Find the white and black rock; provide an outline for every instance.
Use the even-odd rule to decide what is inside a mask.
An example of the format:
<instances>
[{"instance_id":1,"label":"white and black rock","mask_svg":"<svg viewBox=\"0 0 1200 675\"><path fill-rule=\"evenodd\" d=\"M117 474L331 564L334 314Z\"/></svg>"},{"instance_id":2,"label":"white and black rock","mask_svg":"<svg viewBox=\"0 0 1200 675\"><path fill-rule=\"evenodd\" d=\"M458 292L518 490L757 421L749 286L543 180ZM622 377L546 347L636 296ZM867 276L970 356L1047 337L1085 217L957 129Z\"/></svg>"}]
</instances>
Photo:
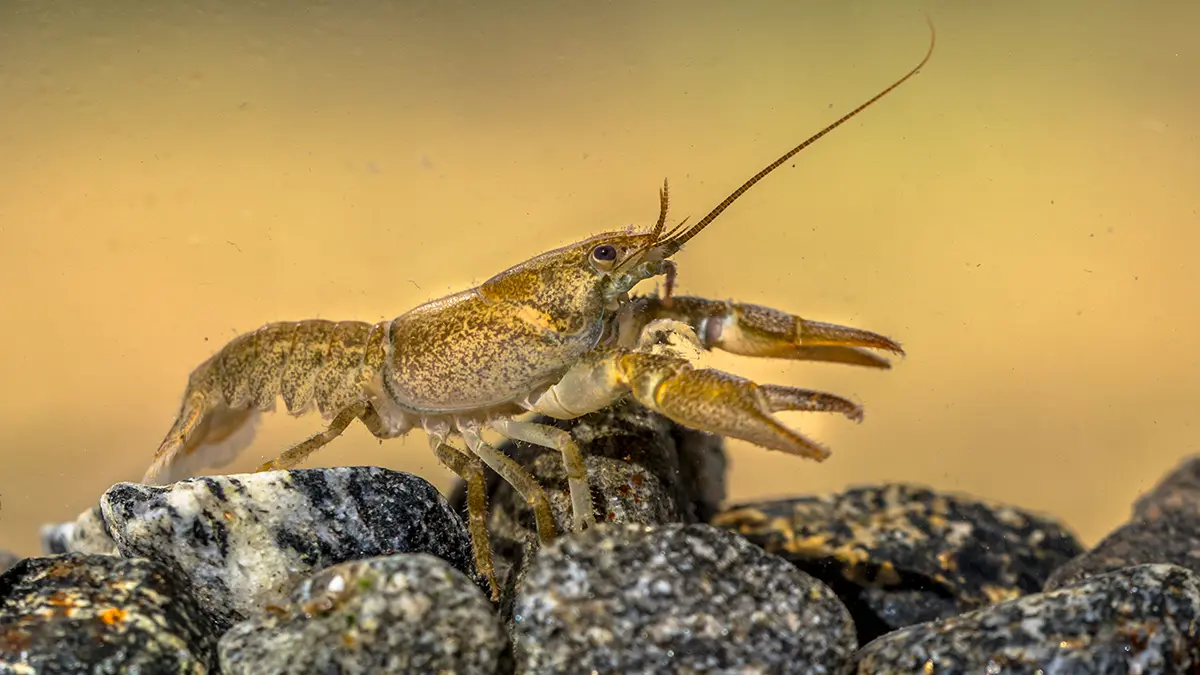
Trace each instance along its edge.
<instances>
[{"instance_id":1,"label":"white and black rock","mask_svg":"<svg viewBox=\"0 0 1200 675\"><path fill-rule=\"evenodd\" d=\"M942 620L915 625L892 632L864 646L856 658L857 674L866 675L933 673L940 675L971 675L987 673L1058 675L1158 675L1200 672L1200 579L1188 569L1171 565L1142 565L1093 577L1081 583L1055 591L1033 594Z\"/></svg>"},{"instance_id":2,"label":"white and black rock","mask_svg":"<svg viewBox=\"0 0 1200 675\"><path fill-rule=\"evenodd\" d=\"M338 468L281 471L189 479L166 487L121 483L110 488L100 500L104 519L122 555L144 557L163 564L190 584L192 592L225 627L260 613L265 606L282 602L294 585L316 570L346 561L397 553L421 552L439 556L467 575L474 575L472 551L465 527L434 486L418 476L372 467Z\"/></svg>"},{"instance_id":3,"label":"white and black rock","mask_svg":"<svg viewBox=\"0 0 1200 675\"><path fill-rule=\"evenodd\" d=\"M116 545L108 531L98 503L82 513L76 520L64 523L43 526L41 530L41 540L43 552L47 554L55 554L72 552L79 553L91 553L113 555L117 554Z\"/></svg>"},{"instance_id":4,"label":"white and black rock","mask_svg":"<svg viewBox=\"0 0 1200 675\"><path fill-rule=\"evenodd\" d=\"M785 673L841 673L857 648L854 625L846 609L830 588L778 557L768 554L740 537L704 524L649 526L627 524L619 526L603 525L581 535L561 538L534 557L515 602L512 629L518 673L701 673L722 672Z\"/></svg>"},{"instance_id":5,"label":"white and black rock","mask_svg":"<svg viewBox=\"0 0 1200 675\"><path fill-rule=\"evenodd\" d=\"M1182 566L1200 574L1200 458L1192 456L1165 476L1155 488L1138 499L1134 506L1132 518L1105 537L1091 549L1057 569L1046 583L1046 591L1062 588L1100 574L1140 564L1166 563Z\"/></svg>"},{"instance_id":6,"label":"white and black rock","mask_svg":"<svg viewBox=\"0 0 1200 675\"><path fill-rule=\"evenodd\" d=\"M647 524L708 522L725 497L727 464L722 438L683 427L632 402L627 401L572 421L540 418L536 421L570 431L584 454L598 522L613 524ZM502 615L511 617L511 603L531 553L538 548L532 510L524 498L492 472L488 472L489 534L503 596ZM545 487L560 535L570 535L573 529L567 479L560 452L524 443L504 443L499 449L515 459ZM460 480L449 500L465 520L465 488Z\"/></svg>"},{"instance_id":7,"label":"white and black rock","mask_svg":"<svg viewBox=\"0 0 1200 675\"><path fill-rule=\"evenodd\" d=\"M968 611L1042 590L1052 572L1084 550L1074 535L1057 521L1011 506L994 504L903 483L852 488L840 493L737 505L717 515L712 524L742 535L771 553L779 555L832 586L853 614L862 644L897 628Z\"/></svg>"},{"instance_id":8,"label":"white and black rock","mask_svg":"<svg viewBox=\"0 0 1200 675\"><path fill-rule=\"evenodd\" d=\"M219 650L221 672L226 675L337 673L350 674L434 673L491 674L511 669L508 636L492 604L473 581L440 558L424 554L402 554L344 563L320 570L293 590L289 602L261 617L236 625L220 639Z\"/></svg>"},{"instance_id":9,"label":"white and black rock","mask_svg":"<svg viewBox=\"0 0 1200 675\"><path fill-rule=\"evenodd\" d=\"M27 558L0 575L0 672L47 675L136 673L140 675L177 674L204 675L215 665L215 645L219 634L193 598L169 571L152 561L104 555L74 553L56 556Z\"/></svg>"}]
</instances>

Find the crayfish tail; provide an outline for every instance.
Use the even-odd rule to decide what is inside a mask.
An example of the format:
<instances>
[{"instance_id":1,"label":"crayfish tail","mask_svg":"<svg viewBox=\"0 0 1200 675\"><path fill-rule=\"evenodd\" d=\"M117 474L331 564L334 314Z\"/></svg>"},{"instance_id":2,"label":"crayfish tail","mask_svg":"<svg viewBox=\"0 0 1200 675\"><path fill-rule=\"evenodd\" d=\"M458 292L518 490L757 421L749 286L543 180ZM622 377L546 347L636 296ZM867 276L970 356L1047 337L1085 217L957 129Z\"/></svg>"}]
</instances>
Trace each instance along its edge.
<instances>
[{"instance_id":1,"label":"crayfish tail","mask_svg":"<svg viewBox=\"0 0 1200 675\"><path fill-rule=\"evenodd\" d=\"M142 478L144 484L168 484L190 477L204 470L222 467L233 461L253 441L261 412L253 408L234 409L201 392L189 392L172 428L157 450L154 461Z\"/></svg>"}]
</instances>

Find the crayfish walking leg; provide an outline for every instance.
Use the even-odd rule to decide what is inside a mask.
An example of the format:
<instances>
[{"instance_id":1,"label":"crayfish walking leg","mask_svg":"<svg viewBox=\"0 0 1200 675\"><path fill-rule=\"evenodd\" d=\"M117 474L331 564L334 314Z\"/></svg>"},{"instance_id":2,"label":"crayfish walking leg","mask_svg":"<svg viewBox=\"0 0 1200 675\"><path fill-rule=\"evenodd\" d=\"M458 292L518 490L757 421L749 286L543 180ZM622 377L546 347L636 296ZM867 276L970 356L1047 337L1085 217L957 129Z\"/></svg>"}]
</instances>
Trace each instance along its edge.
<instances>
[{"instance_id":1,"label":"crayfish walking leg","mask_svg":"<svg viewBox=\"0 0 1200 675\"><path fill-rule=\"evenodd\" d=\"M533 476L516 461L494 448L483 440L477 429L468 426L459 430L473 454L477 456L504 480L515 488L531 507L534 513L537 532L540 542L544 545L553 541L556 536L556 528L546 492Z\"/></svg>"},{"instance_id":2,"label":"crayfish walking leg","mask_svg":"<svg viewBox=\"0 0 1200 675\"><path fill-rule=\"evenodd\" d=\"M482 460L477 457L456 448L435 438L431 438L431 445L438 460L462 479L466 486L466 500L468 515L468 527L471 537L477 572L488 580L493 601L498 601L500 596L495 574L486 516L486 486Z\"/></svg>"},{"instance_id":3,"label":"crayfish walking leg","mask_svg":"<svg viewBox=\"0 0 1200 675\"><path fill-rule=\"evenodd\" d=\"M507 438L558 450L562 455L567 475L575 530L580 531L595 525L594 507L587 477L583 453L569 432L548 425L505 419L492 422L489 426Z\"/></svg>"},{"instance_id":4,"label":"crayfish walking leg","mask_svg":"<svg viewBox=\"0 0 1200 675\"><path fill-rule=\"evenodd\" d=\"M324 431L319 432L284 452L277 458L261 465L255 472L289 469L300 464L311 455L341 435L352 422L365 416L372 409L367 401L359 401L339 412Z\"/></svg>"}]
</instances>

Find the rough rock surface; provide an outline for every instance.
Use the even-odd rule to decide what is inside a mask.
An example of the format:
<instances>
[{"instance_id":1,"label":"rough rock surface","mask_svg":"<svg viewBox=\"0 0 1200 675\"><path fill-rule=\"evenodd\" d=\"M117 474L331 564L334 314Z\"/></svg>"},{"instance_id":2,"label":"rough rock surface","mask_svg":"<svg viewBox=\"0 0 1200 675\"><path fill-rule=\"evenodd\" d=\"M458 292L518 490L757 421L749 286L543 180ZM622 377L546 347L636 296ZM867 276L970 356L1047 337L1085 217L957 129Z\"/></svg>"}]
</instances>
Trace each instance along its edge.
<instances>
[{"instance_id":1,"label":"rough rock surface","mask_svg":"<svg viewBox=\"0 0 1200 675\"><path fill-rule=\"evenodd\" d=\"M567 421L540 418L536 421L570 431L584 453L598 522L651 524L708 522L725 497L726 459L721 438L682 427L634 403L624 402L593 414ZM512 599L531 554L538 548L532 510L521 496L493 473L488 472L489 534L494 553L497 576L503 590L502 614L510 617ZM527 469L546 488L560 536L573 532L567 479L559 452L523 443L506 443L499 448ZM465 487L459 481L449 500L465 521Z\"/></svg>"},{"instance_id":2,"label":"rough rock surface","mask_svg":"<svg viewBox=\"0 0 1200 675\"><path fill-rule=\"evenodd\" d=\"M508 637L497 613L473 581L438 557L422 554L402 554L338 564L315 573L292 592L290 602L260 618L236 625L221 638L219 648L221 673L228 675L335 673L447 673L480 674L501 672L502 656L508 657Z\"/></svg>"},{"instance_id":3,"label":"rough rock surface","mask_svg":"<svg viewBox=\"0 0 1200 675\"><path fill-rule=\"evenodd\" d=\"M980 674L985 673L1038 673L1042 675L1092 675L1192 673L1200 669L1200 578L1187 569L1169 565L1143 565L1097 576L1079 584L1056 591L1029 595L940 621L915 625L890 633L863 647L855 661L859 675L885 675L896 673Z\"/></svg>"},{"instance_id":4,"label":"rough rock surface","mask_svg":"<svg viewBox=\"0 0 1200 675\"><path fill-rule=\"evenodd\" d=\"M111 487L100 500L104 518L122 555L147 557L163 564L190 583L193 592L220 623L227 626L256 614L267 605L280 603L298 580L314 571L340 562L393 553L424 552L439 556L464 573L474 575L470 542L463 523L431 484L418 476L371 467L281 471L189 479L166 487L123 483Z\"/></svg>"},{"instance_id":5,"label":"rough rock surface","mask_svg":"<svg viewBox=\"0 0 1200 675\"><path fill-rule=\"evenodd\" d=\"M999 506L911 485L893 484L854 488L838 494L739 505L717 515L712 524L737 533L828 583L852 611L863 644L895 628L953 615L1041 590L1051 572L1083 550L1077 539L1058 522L1008 506Z\"/></svg>"},{"instance_id":6,"label":"rough rock surface","mask_svg":"<svg viewBox=\"0 0 1200 675\"><path fill-rule=\"evenodd\" d=\"M207 673L212 665L217 634L195 601L164 567L147 560L103 555L71 553L66 555L25 559L0 576L0 672L53 674L82 673Z\"/></svg>"},{"instance_id":7,"label":"rough rock surface","mask_svg":"<svg viewBox=\"0 0 1200 675\"><path fill-rule=\"evenodd\" d=\"M1140 564L1165 563L1180 565L1200 574L1200 456L1186 460L1172 471L1151 491L1140 498L1134 506L1132 519L1108 535L1090 550L1057 569L1047 582L1046 589L1053 590L1076 583L1096 575Z\"/></svg>"},{"instance_id":8,"label":"rough rock surface","mask_svg":"<svg viewBox=\"0 0 1200 675\"><path fill-rule=\"evenodd\" d=\"M734 535L703 524L651 526L606 524L579 536L563 538L537 553L515 601L513 624L514 649L520 673L640 673L671 672L836 673L846 666L857 645L850 615L831 590L822 583Z\"/></svg>"}]
</instances>

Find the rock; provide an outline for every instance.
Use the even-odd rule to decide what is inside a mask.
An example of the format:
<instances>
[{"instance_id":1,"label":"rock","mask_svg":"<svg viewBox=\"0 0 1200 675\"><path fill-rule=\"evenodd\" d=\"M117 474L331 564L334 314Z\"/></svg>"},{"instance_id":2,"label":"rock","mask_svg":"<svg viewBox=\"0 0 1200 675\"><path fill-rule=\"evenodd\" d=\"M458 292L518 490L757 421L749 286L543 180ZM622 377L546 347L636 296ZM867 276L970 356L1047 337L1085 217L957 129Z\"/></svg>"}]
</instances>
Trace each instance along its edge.
<instances>
[{"instance_id":1,"label":"rock","mask_svg":"<svg viewBox=\"0 0 1200 675\"><path fill-rule=\"evenodd\" d=\"M1200 509L1200 454L1185 459L1165 476L1151 491L1141 496L1134 504L1133 520L1152 519L1157 517L1159 511L1177 509Z\"/></svg>"},{"instance_id":2,"label":"rock","mask_svg":"<svg viewBox=\"0 0 1200 675\"><path fill-rule=\"evenodd\" d=\"M860 675L887 675L891 673L1038 673L1042 675L1106 675L1190 673L1200 668L1200 578L1190 571L1173 565L1143 565L1097 576L1071 587L1026 596L943 620L910 626L876 639L862 648L855 660Z\"/></svg>"},{"instance_id":3,"label":"rock","mask_svg":"<svg viewBox=\"0 0 1200 675\"><path fill-rule=\"evenodd\" d=\"M236 625L221 638L219 646L221 672L227 675L270 673L380 673L448 673L479 674L499 672L502 656L508 657L508 639L501 621L487 598L472 580L440 558L424 554L404 554L354 561L325 568L300 584L292 593L288 604L264 616Z\"/></svg>"},{"instance_id":4,"label":"rock","mask_svg":"<svg viewBox=\"0 0 1200 675\"><path fill-rule=\"evenodd\" d=\"M0 672L52 674L85 673L184 673L203 675L213 664L217 632L188 593L164 567L147 560L92 554L71 553L59 556L27 558L0 576Z\"/></svg>"},{"instance_id":5,"label":"rock","mask_svg":"<svg viewBox=\"0 0 1200 675\"><path fill-rule=\"evenodd\" d=\"M726 459L721 438L680 426L634 403L627 401L575 420L562 421L542 417L535 421L571 431L584 454L598 522L650 524L707 522L725 497ZM517 492L490 470L488 475L489 532L498 579L502 589L502 614L510 617L512 599L531 553L538 548L532 510ZM560 536L573 532L566 475L559 452L523 443L506 443L499 448L531 472L547 491ZM465 521L465 488L460 480L449 499Z\"/></svg>"},{"instance_id":6,"label":"rock","mask_svg":"<svg viewBox=\"0 0 1200 675\"><path fill-rule=\"evenodd\" d=\"M43 552L47 554L55 554L71 552L117 555L116 544L112 539L102 516L98 503L81 514L75 521L54 525L42 526L41 535Z\"/></svg>"},{"instance_id":7,"label":"rock","mask_svg":"<svg viewBox=\"0 0 1200 675\"><path fill-rule=\"evenodd\" d=\"M17 563L21 559L18 556L6 550L0 549L0 573L6 571Z\"/></svg>"},{"instance_id":8,"label":"rock","mask_svg":"<svg viewBox=\"0 0 1200 675\"><path fill-rule=\"evenodd\" d=\"M226 627L259 613L265 606L282 602L295 583L314 571L346 561L396 553L425 552L442 558L465 574L474 574L470 542L462 522L432 485L418 476L371 467L281 471L189 479L166 487L123 483L110 487L101 500L103 515L122 555L146 557L161 563L183 578L217 622Z\"/></svg>"},{"instance_id":9,"label":"rock","mask_svg":"<svg viewBox=\"0 0 1200 675\"><path fill-rule=\"evenodd\" d=\"M1200 573L1200 513L1190 509L1173 508L1165 511L1157 511L1155 518L1126 523L1100 541L1094 548L1068 562L1054 572L1047 581L1044 590L1055 590L1075 584L1100 574L1143 564L1175 564Z\"/></svg>"},{"instance_id":10,"label":"rock","mask_svg":"<svg viewBox=\"0 0 1200 675\"><path fill-rule=\"evenodd\" d=\"M1200 458L1191 458L1169 473L1150 493L1142 496L1135 504L1132 519L1109 534L1094 547L1056 570L1046 583L1045 590L1055 590L1103 573L1141 564L1165 563L1179 565L1200 574Z\"/></svg>"},{"instance_id":11,"label":"rock","mask_svg":"<svg viewBox=\"0 0 1200 675\"><path fill-rule=\"evenodd\" d=\"M897 628L957 614L1039 591L1052 571L1084 550L1076 538L1059 523L1012 507L995 505L905 484L857 487L838 494L738 505L714 517L713 525L738 533L773 554L778 554L833 587L856 620L859 641L864 643Z\"/></svg>"},{"instance_id":12,"label":"rock","mask_svg":"<svg viewBox=\"0 0 1200 675\"><path fill-rule=\"evenodd\" d=\"M854 627L847 610L828 587L778 557L769 555L740 537L703 524L650 526L606 524L577 536L560 538L535 556L514 604L513 641L520 673L750 672L757 673L840 673L847 666L856 646Z\"/></svg>"}]
</instances>

